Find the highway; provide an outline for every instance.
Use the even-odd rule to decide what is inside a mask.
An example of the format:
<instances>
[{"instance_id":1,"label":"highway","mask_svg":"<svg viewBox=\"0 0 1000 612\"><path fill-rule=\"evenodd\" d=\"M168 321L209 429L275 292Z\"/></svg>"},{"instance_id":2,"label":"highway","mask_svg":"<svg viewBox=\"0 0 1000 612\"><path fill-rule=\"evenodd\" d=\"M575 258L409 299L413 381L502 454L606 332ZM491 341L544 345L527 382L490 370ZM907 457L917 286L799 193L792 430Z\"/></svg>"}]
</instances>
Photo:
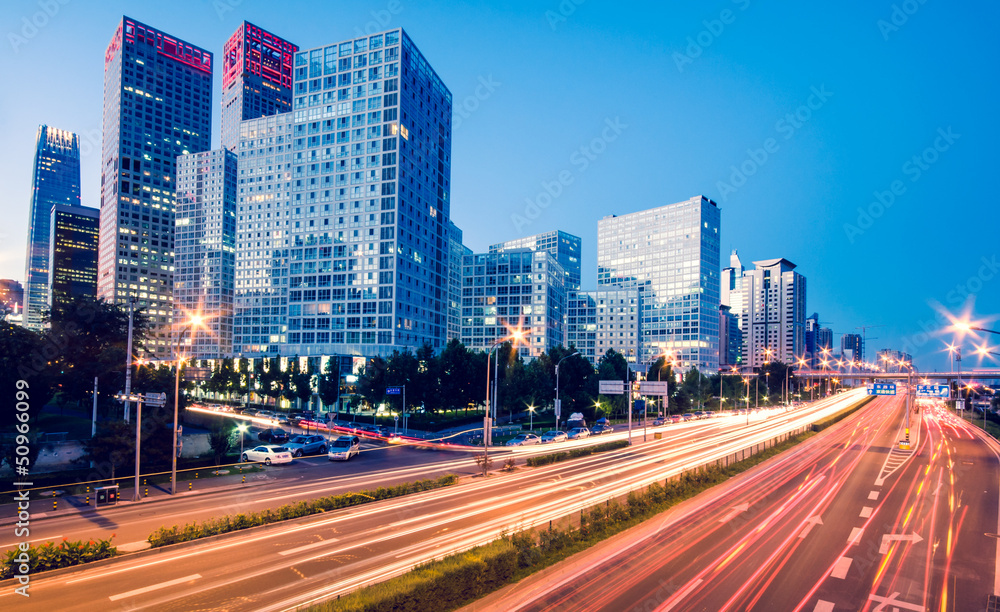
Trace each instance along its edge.
<instances>
[{"instance_id":1,"label":"highway","mask_svg":"<svg viewBox=\"0 0 1000 612\"><path fill-rule=\"evenodd\" d=\"M913 451L901 451L895 443L903 437L904 401L900 398L878 400L840 426L616 538L465 608L469 611L598 610L716 611L739 610L829 612L834 610L909 611L986 610L988 595L1000 593L996 570L1000 556L997 539L1000 456L996 442L984 442L979 431L939 407L926 408L912 424Z\"/></svg>"},{"instance_id":2,"label":"highway","mask_svg":"<svg viewBox=\"0 0 1000 612\"><path fill-rule=\"evenodd\" d=\"M861 395L852 391L799 410L752 417L726 417L661 429L665 439L636 444L631 448L563 463L484 478L471 476L460 485L226 535L199 542L185 544L32 578L32 600L60 610L120 609L195 610L291 610L301 604L323 600L403 572L420 563L487 542L521 528L548 523L669 476L691 466L727 456L805 426L858 400ZM0 607L8 604L10 589L0 592Z\"/></svg>"}]
</instances>

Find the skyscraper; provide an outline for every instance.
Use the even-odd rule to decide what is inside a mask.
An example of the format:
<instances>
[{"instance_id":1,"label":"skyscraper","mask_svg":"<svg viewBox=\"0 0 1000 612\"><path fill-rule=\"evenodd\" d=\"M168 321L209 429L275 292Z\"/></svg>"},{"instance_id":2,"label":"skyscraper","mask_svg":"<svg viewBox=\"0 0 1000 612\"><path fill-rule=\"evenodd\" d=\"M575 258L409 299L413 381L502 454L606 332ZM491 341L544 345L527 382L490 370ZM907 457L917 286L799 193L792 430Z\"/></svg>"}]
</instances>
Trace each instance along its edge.
<instances>
[{"instance_id":1,"label":"skyscraper","mask_svg":"<svg viewBox=\"0 0 1000 612\"><path fill-rule=\"evenodd\" d=\"M730 265L722 269L720 300L720 304L728 308L724 315L719 315L726 317L725 321L720 319L720 332L725 340L720 342L720 350L727 355L726 360L720 360L720 365L736 365L741 362L743 341L742 316L744 308L743 295L743 276L746 270L734 248L730 256ZM724 321L728 327L734 319L736 323L735 331L726 327L721 326Z\"/></svg>"},{"instance_id":2,"label":"skyscraper","mask_svg":"<svg viewBox=\"0 0 1000 612\"><path fill-rule=\"evenodd\" d=\"M234 152L238 149L241 121L288 112L292 111L292 70L294 54L298 51L298 46L254 25L244 21L224 45L222 84L221 146Z\"/></svg>"},{"instance_id":3,"label":"skyscraper","mask_svg":"<svg viewBox=\"0 0 1000 612\"><path fill-rule=\"evenodd\" d=\"M149 318L151 329L146 347L159 359L170 359L173 287L176 159L179 155L209 150L211 130L212 53L124 16L105 53L105 76L101 210L98 297L121 303L134 296Z\"/></svg>"},{"instance_id":4,"label":"skyscraper","mask_svg":"<svg viewBox=\"0 0 1000 612\"><path fill-rule=\"evenodd\" d=\"M580 289L581 275L581 260L582 242L580 238L564 231L551 231L544 233L525 237L491 245L488 249L490 253L526 248L533 250L543 250L552 254L563 268L566 275L566 291L576 291Z\"/></svg>"},{"instance_id":5,"label":"skyscraper","mask_svg":"<svg viewBox=\"0 0 1000 612\"><path fill-rule=\"evenodd\" d=\"M684 370L695 366L703 371L718 369L719 352L720 258L720 210L715 202L702 196L696 196L686 201L621 216L605 217L598 222L598 284L601 289L611 286L634 287L640 291L641 315L640 363L648 363L669 351Z\"/></svg>"},{"instance_id":6,"label":"skyscraper","mask_svg":"<svg viewBox=\"0 0 1000 612\"><path fill-rule=\"evenodd\" d=\"M184 338L185 354L197 359L219 359L232 353L233 305L236 245L236 202L237 156L226 148L180 156L177 160L175 255L173 321L184 321L184 312L197 312L205 318L204 326L190 331Z\"/></svg>"},{"instance_id":7,"label":"skyscraper","mask_svg":"<svg viewBox=\"0 0 1000 612\"><path fill-rule=\"evenodd\" d=\"M400 28L297 53L293 72L293 117L278 115L241 123L238 225L248 240L240 240L237 269L235 352L245 354L330 355L372 356L428 344L437 349L444 347L448 330L449 235L452 95L409 37ZM277 144L290 133L290 143Z\"/></svg>"},{"instance_id":8,"label":"skyscraper","mask_svg":"<svg viewBox=\"0 0 1000 612\"><path fill-rule=\"evenodd\" d=\"M841 351L844 360L848 360L854 362L859 362L863 361L864 355L864 342L863 337L859 334L848 333L843 335L841 342Z\"/></svg>"},{"instance_id":9,"label":"skyscraper","mask_svg":"<svg viewBox=\"0 0 1000 612\"><path fill-rule=\"evenodd\" d=\"M50 216L50 231L48 295L49 300L48 307L53 308L79 297L96 297L99 236L99 210L94 208L56 204L52 208Z\"/></svg>"},{"instance_id":10,"label":"skyscraper","mask_svg":"<svg viewBox=\"0 0 1000 612\"><path fill-rule=\"evenodd\" d=\"M41 330L43 314L48 307L50 220L53 205L80 206L80 162L78 134L42 125L38 129L32 177L32 196L30 206L24 294L24 326L37 331Z\"/></svg>"},{"instance_id":11,"label":"skyscraper","mask_svg":"<svg viewBox=\"0 0 1000 612\"><path fill-rule=\"evenodd\" d=\"M593 291L569 292L567 300L567 346L575 348L596 367L601 358L611 349L633 361L639 350L640 330L639 323L640 315L639 292L636 288L624 289L611 287Z\"/></svg>"},{"instance_id":12,"label":"skyscraper","mask_svg":"<svg viewBox=\"0 0 1000 612\"><path fill-rule=\"evenodd\" d=\"M805 328L806 286L805 277L794 271L796 266L791 261L780 259L754 261L755 269L744 272L743 289L743 363L754 368L762 366L766 362L777 360L789 365L803 355L805 346L804 332Z\"/></svg>"},{"instance_id":13,"label":"skyscraper","mask_svg":"<svg viewBox=\"0 0 1000 612\"><path fill-rule=\"evenodd\" d=\"M462 281L463 259L466 255L471 255L473 250L463 245L463 232L453 222L449 222L449 286L448 325L447 340L460 339L461 335L462 291Z\"/></svg>"}]
</instances>

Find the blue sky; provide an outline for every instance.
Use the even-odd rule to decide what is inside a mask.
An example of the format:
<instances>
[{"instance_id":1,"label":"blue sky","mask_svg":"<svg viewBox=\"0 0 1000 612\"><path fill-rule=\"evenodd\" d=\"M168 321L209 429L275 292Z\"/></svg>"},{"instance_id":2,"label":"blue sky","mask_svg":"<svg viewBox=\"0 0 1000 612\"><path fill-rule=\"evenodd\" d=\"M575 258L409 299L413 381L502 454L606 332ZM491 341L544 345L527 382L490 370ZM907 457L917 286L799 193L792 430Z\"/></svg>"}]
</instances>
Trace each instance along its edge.
<instances>
[{"instance_id":1,"label":"blue sky","mask_svg":"<svg viewBox=\"0 0 1000 612\"><path fill-rule=\"evenodd\" d=\"M581 0L494 3L385 1L328 3L198 0L171 3L18 0L5 5L0 54L6 85L0 95L0 181L4 222L0 227L0 278L23 278L32 153L37 124L44 123L83 134L83 204L97 207L104 51L122 13L220 54L225 40L244 18L308 48L391 27L404 27L453 93L456 114L452 166L452 216L476 252L491 243L556 228L584 238L584 286L595 287L597 222L602 216L632 212L705 194L721 206L723 259L736 247L745 263L781 256L793 261L808 279L808 307L839 335L870 324L869 357L882 346L909 349L921 370L948 369L940 312L965 312L993 327L1000 302L1000 257L990 185L999 159L996 68L1000 44L992 29L1000 14L995 3L895 2L853 2L816 6L726 0L672 5ZM217 65L213 145L218 142L221 79ZM966 355L977 339L966 338Z\"/></svg>"}]
</instances>

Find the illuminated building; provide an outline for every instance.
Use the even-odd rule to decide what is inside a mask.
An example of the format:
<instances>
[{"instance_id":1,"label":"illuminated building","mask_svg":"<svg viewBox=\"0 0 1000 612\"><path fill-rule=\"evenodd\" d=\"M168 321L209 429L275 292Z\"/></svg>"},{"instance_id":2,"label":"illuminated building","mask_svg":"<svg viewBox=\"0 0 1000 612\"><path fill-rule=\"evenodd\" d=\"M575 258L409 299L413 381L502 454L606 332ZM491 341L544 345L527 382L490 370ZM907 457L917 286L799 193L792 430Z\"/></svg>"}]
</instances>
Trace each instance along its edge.
<instances>
[{"instance_id":1,"label":"illuminated building","mask_svg":"<svg viewBox=\"0 0 1000 612\"><path fill-rule=\"evenodd\" d=\"M185 321L184 312L198 312L205 320L204 324L183 335L183 353L198 359L220 359L232 353L232 335L236 243L236 198L237 156L226 148L209 151L180 156L177 160L177 178L175 238L175 265L173 291L174 321Z\"/></svg>"},{"instance_id":2,"label":"illuminated building","mask_svg":"<svg viewBox=\"0 0 1000 612\"><path fill-rule=\"evenodd\" d=\"M129 18L123 17L105 53L105 74L101 210L98 297L122 304L133 295L148 317L151 329L145 348L160 359L170 359L174 253L175 189L176 158L180 155L209 150L211 133L212 53Z\"/></svg>"},{"instance_id":3,"label":"illuminated building","mask_svg":"<svg viewBox=\"0 0 1000 612\"><path fill-rule=\"evenodd\" d=\"M776 361L791 365L804 354L805 345L806 278L794 270L796 266L788 260L778 259L754 261L755 269L746 271L743 278L743 364L754 368L762 366L765 362Z\"/></svg>"},{"instance_id":4,"label":"illuminated building","mask_svg":"<svg viewBox=\"0 0 1000 612\"><path fill-rule=\"evenodd\" d=\"M533 250L543 250L553 254L566 273L566 291L579 290L581 278L581 238L562 231L549 232L507 241L489 246L489 252L502 252L506 250L526 248Z\"/></svg>"},{"instance_id":5,"label":"illuminated building","mask_svg":"<svg viewBox=\"0 0 1000 612\"><path fill-rule=\"evenodd\" d=\"M94 208L56 204L52 207L50 215L49 277L47 281L49 302L48 308L55 308L78 297L96 297L99 230L99 210Z\"/></svg>"},{"instance_id":6,"label":"illuminated building","mask_svg":"<svg viewBox=\"0 0 1000 612\"><path fill-rule=\"evenodd\" d=\"M464 256L472 254L472 250L462 244L463 240L463 232L453 222L449 222L449 244L448 321L447 340L461 339L462 277L462 266Z\"/></svg>"},{"instance_id":7,"label":"illuminated building","mask_svg":"<svg viewBox=\"0 0 1000 612\"><path fill-rule=\"evenodd\" d=\"M241 121L288 112L292 111L292 65L297 46L248 22L244 21L225 44L223 55L221 133L222 147L236 152L238 148Z\"/></svg>"},{"instance_id":8,"label":"illuminated building","mask_svg":"<svg viewBox=\"0 0 1000 612\"><path fill-rule=\"evenodd\" d=\"M667 351L674 356L680 369L695 367L704 372L717 370L719 361L720 249L720 210L715 202L702 196L696 196L686 201L620 216L605 217L598 222L598 287L604 289L615 287L637 288L640 294L641 316L639 324L641 333L639 363L648 363Z\"/></svg>"},{"instance_id":9,"label":"illuminated building","mask_svg":"<svg viewBox=\"0 0 1000 612\"><path fill-rule=\"evenodd\" d=\"M3 319L12 324L23 324L22 310L24 295L23 287L21 283L12 279L0 279L0 319Z\"/></svg>"},{"instance_id":10,"label":"illuminated building","mask_svg":"<svg viewBox=\"0 0 1000 612\"><path fill-rule=\"evenodd\" d=\"M77 134L42 125L38 129L32 176L32 195L29 214L29 231L26 261L23 320L25 327L37 331L41 331L44 311L49 307L48 289L49 279L50 217L53 206L59 204L73 206L80 206L80 164L79 141Z\"/></svg>"},{"instance_id":11,"label":"illuminated building","mask_svg":"<svg viewBox=\"0 0 1000 612\"><path fill-rule=\"evenodd\" d=\"M563 343L563 318L565 310L565 271L549 251L524 249L466 255L463 259L462 316L462 343L473 350L487 351L496 341L509 336L514 329L524 330L524 341L516 346L522 357L532 358Z\"/></svg>"},{"instance_id":12,"label":"illuminated building","mask_svg":"<svg viewBox=\"0 0 1000 612\"><path fill-rule=\"evenodd\" d=\"M620 353L631 363L635 364L639 349L640 332L639 328L640 310L638 289L605 288L597 291L569 292L567 300L567 346L575 348L596 367L601 358L610 350Z\"/></svg>"}]
</instances>

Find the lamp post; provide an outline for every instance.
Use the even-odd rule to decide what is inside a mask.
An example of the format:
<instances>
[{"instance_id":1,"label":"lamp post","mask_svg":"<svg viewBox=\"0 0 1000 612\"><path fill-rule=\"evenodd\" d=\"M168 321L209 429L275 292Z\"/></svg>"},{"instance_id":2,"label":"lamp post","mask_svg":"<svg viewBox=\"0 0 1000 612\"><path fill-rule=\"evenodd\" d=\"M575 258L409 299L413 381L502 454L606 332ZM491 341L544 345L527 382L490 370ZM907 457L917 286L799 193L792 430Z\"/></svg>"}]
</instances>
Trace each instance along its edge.
<instances>
[{"instance_id":1,"label":"lamp post","mask_svg":"<svg viewBox=\"0 0 1000 612\"><path fill-rule=\"evenodd\" d=\"M135 295L128 298L128 316L126 377L124 394L126 398L124 405L124 420L127 424L129 420L130 402L128 398L131 396L132 362L133 357L132 353L133 339L133 325L134 305L136 301Z\"/></svg>"},{"instance_id":2,"label":"lamp post","mask_svg":"<svg viewBox=\"0 0 1000 612\"><path fill-rule=\"evenodd\" d=\"M533 416L535 409L536 408L532 405L528 405L529 415L529 431L533 431Z\"/></svg>"},{"instance_id":3,"label":"lamp post","mask_svg":"<svg viewBox=\"0 0 1000 612\"><path fill-rule=\"evenodd\" d=\"M520 330L516 330L508 337L499 340L491 346L488 352L486 390L486 412L484 418L484 475L488 474L488 467L489 463L488 454L488 448L491 443L491 420L490 411L491 407L490 390L490 361L494 350L503 344L508 341L513 340L515 345L522 338L523 334ZM494 376L494 385L495 381L496 376Z\"/></svg>"},{"instance_id":4,"label":"lamp post","mask_svg":"<svg viewBox=\"0 0 1000 612\"><path fill-rule=\"evenodd\" d=\"M240 433L240 439L241 443L240 452L240 461L244 460L243 459L244 445L244 434L247 430L248 426L244 423L240 423L242 424L237 425L237 428Z\"/></svg>"},{"instance_id":5,"label":"lamp post","mask_svg":"<svg viewBox=\"0 0 1000 612\"><path fill-rule=\"evenodd\" d=\"M561 358L557 363L555 367L556 382L555 393L555 404L554 409L556 420L556 429L559 429L559 422L561 415L561 402L559 396L559 391L560 387L559 382L559 367L564 360L568 358L579 354L579 350L572 353Z\"/></svg>"},{"instance_id":6,"label":"lamp post","mask_svg":"<svg viewBox=\"0 0 1000 612\"><path fill-rule=\"evenodd\" d=\"M179 332L176 344L176 354L177 360L175 374L175 387L173 425L172 438L173 442L171 452L172 457L171 478L171 495L176 494L177 439L177 435L179 406L179 387L180 371L182 360L180 356L181 341L185 333L189 332L194 327L200 325L202 321L202 317L198 315L192 315L189 324L183 327Z\"/></svg>"}]
</instances>

